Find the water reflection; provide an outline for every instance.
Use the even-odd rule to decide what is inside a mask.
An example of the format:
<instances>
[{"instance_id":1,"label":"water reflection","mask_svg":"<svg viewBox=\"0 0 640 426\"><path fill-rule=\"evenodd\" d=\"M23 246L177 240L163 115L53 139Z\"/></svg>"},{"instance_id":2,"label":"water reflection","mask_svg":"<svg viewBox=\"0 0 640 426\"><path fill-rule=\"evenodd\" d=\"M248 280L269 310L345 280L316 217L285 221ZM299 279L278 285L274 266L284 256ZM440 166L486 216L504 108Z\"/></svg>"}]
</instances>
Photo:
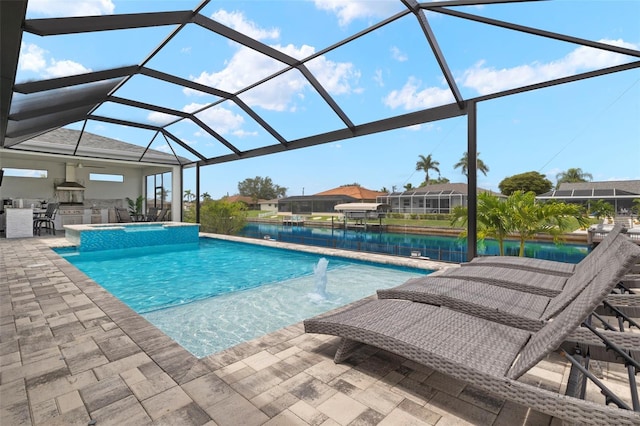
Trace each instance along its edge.
<instances>
[{"instance_id":1,"label":"water reflection","mask_svg":"<svg viewBox=\"0 0 640 426\"><path fill-rule=\"evenodd\" d=\"M435 260L454 262L465 262L467 255L467 240L454 237L391 233L387 232L370 232L351 230L294 226L286 226L256 223L248 223L239 235L254 238L264 238L264 234L279 241L318 246L405 256L417 255ZM525 246L525 256L529 257L573 263L577 263L587 255L589 250L588 245L570 244L556 244L549 242L527 242ZM493 240L478 241L478 255L497 255L499 251L497 242ZM505 246L505 254L517 256L519 252L519 243L515 241L506 241Z\"/></svg>"}]
</instances>

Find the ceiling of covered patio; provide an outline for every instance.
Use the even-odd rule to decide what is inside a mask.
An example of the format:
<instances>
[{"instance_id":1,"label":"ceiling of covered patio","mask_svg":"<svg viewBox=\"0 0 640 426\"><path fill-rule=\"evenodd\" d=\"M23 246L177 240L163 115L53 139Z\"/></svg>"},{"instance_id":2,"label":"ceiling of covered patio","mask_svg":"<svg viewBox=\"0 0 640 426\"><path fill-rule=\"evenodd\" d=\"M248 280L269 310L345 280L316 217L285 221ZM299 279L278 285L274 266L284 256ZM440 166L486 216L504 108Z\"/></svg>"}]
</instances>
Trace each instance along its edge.
<instances>
[{"instance_id":1,"label":"ceiling of covered patio","mask_svg":"<svg viewBox=\"0 0 640 426\"><path fill-rule=\"evenodd\" d=\"M183 166L210 165L323 144L460 116L468 116L476 103L533 90L640 67L640 50L565 33L563 19L579 19L579 9L574 16L556 16L556 2L496 0L402 1L375 2L375 12L352 33L305 31L305 23L318 19L322 11L305 8L303 3L248 2L246 8L282 7L282 12L269 15L272 21L253 26L240 23L237 16L220 12L218 2L180 2L194 9L164 10L171 2L130 2L126 13L32 19L27 0L0 2L2 18L2 97L0 101L0 147L6 150L38 150L30 140L54 129L64 127L124 141L142 147L142 155L132 160L123 153L122 161L163 162L150 155L158 151L169 152ZM613 59L550 79L479 93L462 83L455 70L467 68L493 49L512 49L518 61L528 61L527 53L518 48L519 38L536 38L541 43L570 51L581 46L599 50ZM364 41L374 38L399 46L421 46L420 70L411 62L397 72L418 76L441 75L441 79L421 102L401 108L359 79L364 59L377 54L361 47ZM34 44L57 53L59 57L77 57L71 52L81 52L82 61L59 75L51 72L45 78L33 76L24 65ZM545 8L554 19L544 28L527 21L527 7ZM296 34L269 34L267 28L277 28L280 21L297 19L301 30ZM505 8L522 8L522 21L510 22L500 18ZM79 137L74 152L89 158L101 158L100 151L83 150L83 137ZM479 31L493 35L494 42L475 45L473 34ZM378 67L383 72L386 60L380 55ZM203 57L211 65L203 71ZM412 38L398 38L408 32Z\"/></svg>"}]
</instances>

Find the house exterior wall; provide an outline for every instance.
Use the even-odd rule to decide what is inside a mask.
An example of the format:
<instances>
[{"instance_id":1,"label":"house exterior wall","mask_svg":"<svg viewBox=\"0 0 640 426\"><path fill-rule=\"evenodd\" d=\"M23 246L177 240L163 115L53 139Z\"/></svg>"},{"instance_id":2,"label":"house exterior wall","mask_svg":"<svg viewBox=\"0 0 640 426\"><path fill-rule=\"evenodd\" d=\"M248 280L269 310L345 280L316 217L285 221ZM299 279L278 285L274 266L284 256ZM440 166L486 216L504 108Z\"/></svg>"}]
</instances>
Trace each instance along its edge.
<instances>
[{"instance_id":1,"label":"house exterior wall","mask_svg":"<svg viewBox=\"0 0 640 426\"><path fill-rule=\"evenodd\" d=\"M276 203L260 203L260 210L263 211L277 211L278 209L278 204Z\"/></svg>"}]
</instances>

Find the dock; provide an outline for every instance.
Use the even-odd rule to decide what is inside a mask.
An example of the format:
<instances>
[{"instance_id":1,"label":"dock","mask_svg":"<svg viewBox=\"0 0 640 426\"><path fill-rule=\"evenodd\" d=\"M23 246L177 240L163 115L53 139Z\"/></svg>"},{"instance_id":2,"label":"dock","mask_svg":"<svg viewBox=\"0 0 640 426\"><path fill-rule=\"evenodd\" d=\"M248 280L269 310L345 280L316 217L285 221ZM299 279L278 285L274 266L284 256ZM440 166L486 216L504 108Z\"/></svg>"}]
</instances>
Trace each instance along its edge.
<instances>
[{"instance_id":1,"label":"dock","mask_svg":"<svg viewBox=\"0 0 640 426\"><path fill-rule=\"evenodd\" d=\"M613 227L613 225L595 225L588 228L587 239L587 243L591 246L599 244L606 236ZM635 227L627 228L625 233L635 243L640 245L640 227L636 226Z\"/></svg>"},{"instance_id":2,"label":"dock","mask_svg":"<svg viewBox=\"0 0 640 426\"><path fill-rule=\"evenodd\" d=\"M304 221L304 216L298 215L293 215L289 216L284 216L282 220L282 224L286 226L304 226L305 220Z\"/></svg>"}]
</instances>

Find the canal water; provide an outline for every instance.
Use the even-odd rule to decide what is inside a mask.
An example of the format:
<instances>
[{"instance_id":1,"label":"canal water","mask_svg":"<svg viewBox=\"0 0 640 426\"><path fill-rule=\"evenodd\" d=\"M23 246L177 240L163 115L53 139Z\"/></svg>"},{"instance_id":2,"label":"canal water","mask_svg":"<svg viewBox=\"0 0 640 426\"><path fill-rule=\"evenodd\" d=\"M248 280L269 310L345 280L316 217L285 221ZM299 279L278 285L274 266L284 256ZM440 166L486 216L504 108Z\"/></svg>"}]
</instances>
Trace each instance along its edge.
<instances>
[{"instance_id":1,"label":"canal water","mask_svg":"<svg viewBox=\"0 0 640 426\"><path fill-rule=\"evenodd\" d=\"M309 245L403 256L419 256L441 261L461 263L467 260L467 239L454 237L407 234L384 232L319 228L307 226L288 226L258 223L248 223L238 235L253 238L269 238L281 241ZM572 263L577 263L589 253L589 247L585 244L555 244L551 242L536 242L532 241L525 244L525 256L535 258ZM478 255L497 255L499 251L497 241L488 239L478 242ZM506 241L504 254L517 256L519 251L519 241Z\"/></svg>"}]
</instances>

